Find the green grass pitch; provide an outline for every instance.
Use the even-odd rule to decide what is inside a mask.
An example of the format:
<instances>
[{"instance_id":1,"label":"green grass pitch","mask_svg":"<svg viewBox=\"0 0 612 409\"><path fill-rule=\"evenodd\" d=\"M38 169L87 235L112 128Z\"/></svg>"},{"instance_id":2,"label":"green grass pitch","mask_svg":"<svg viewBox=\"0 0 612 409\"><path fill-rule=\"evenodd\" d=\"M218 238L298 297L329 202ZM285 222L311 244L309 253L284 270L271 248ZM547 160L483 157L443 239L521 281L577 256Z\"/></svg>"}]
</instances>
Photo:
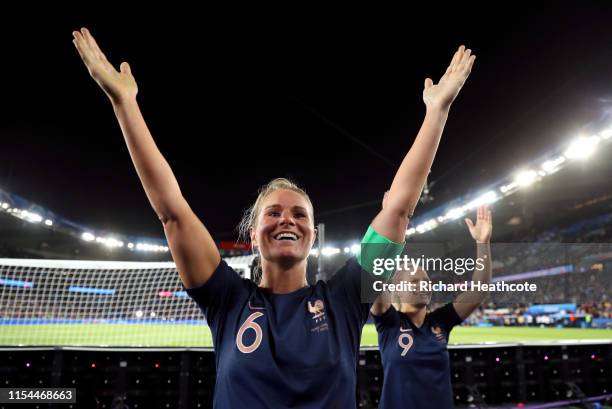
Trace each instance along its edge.
<instances>
[{"instance_id":1,"label":"green grass pitch","mask_svg":"<svg viewBox=\"0 0 612 409\"><path fill-rule=\"evenodd\" d=\"M12 325L0 326L0 346L96 346L189 347L212 347L211 332L207 326L187 325L79 324L54 324L52 325ZM584 329L570 329L519 327L494 327L490 328L468 327L456 327L451 334L450 344L465 344L523 342L551 342L565 340L612 340L612 330ZM363 330L361 346L377 346L377 334L373 325L369 324Z\"/></svg>"}]
</instances>

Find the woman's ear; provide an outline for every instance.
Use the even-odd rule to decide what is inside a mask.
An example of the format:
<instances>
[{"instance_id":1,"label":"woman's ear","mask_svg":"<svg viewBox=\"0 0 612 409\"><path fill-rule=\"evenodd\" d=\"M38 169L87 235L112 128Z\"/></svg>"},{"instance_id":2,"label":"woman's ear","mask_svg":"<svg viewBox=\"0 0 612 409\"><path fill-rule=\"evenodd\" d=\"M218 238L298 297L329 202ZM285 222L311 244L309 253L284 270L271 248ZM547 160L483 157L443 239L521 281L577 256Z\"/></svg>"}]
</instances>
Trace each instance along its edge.
<instances>
[{"instance_id":1,"label":"woman's ear","mask_svg":"<svg viewBox=\"0 0 612 409\"><path fill-rule=\"evenodd\" d=\"M257 245L255 230L253 227L250 227L250 239L252 248L256 249Z\"/></svg>"}]
</instances>

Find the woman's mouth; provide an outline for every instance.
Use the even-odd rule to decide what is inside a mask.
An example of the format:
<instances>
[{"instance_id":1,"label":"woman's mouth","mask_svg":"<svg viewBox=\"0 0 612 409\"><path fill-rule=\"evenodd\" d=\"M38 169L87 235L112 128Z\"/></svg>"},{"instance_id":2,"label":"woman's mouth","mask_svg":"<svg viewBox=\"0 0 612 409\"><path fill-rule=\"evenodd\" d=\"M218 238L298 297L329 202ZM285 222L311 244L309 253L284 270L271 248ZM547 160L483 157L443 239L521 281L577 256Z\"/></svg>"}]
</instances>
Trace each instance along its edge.
<instances>
[{"instance_id":1,"label":"woman's mouth","mask_svg":"<svg viewBox=\"0 0 612 409\"><path fill-rule=\"evenodd\" d=\"M299 239L298 235L292 232L281 232L273 236L274 241L275 240L282 241L296 241Z\"/></svg>"}]
</instances>

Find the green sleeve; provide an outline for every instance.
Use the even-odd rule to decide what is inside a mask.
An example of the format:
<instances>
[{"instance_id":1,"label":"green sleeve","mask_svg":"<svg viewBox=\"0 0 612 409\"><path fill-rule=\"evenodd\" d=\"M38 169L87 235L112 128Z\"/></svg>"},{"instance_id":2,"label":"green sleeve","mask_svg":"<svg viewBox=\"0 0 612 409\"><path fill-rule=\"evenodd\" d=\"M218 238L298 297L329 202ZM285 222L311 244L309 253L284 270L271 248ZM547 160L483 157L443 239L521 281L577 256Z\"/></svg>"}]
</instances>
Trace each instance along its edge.
<instances>
[{"instance_id":1,"label":"green sleeve","mask_svg":"<svg viewBox=\"0 0 612 409\"><path fill-rule=\"evenodd\" d=\"M370 226L362 239L360 249L356 257L358 262L363 269L368 272L379 276L387 280L395 271L395 269L389 270L385 270L384 273L374 273L375 259L393 259L402 254L405 246L405 242L401 243L397 243L386 238L378 233Z\"/></svg>"}]
</instances>

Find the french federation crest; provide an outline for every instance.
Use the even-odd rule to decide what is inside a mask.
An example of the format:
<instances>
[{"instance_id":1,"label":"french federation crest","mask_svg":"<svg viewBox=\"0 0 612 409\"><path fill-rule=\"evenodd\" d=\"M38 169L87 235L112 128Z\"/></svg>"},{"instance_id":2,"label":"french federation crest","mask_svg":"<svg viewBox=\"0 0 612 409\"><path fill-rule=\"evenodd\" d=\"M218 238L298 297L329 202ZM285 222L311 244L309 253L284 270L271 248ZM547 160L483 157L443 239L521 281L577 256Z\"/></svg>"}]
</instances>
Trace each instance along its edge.
<instances>
[{"instance_id":1,"label":"french federation crest","mask_svg":"<svg viewBox=\"0 0 612 409\"><path fill-rule=\"evenodd\" d=\"M431 327L431 330L432 332L435 336L438 341L445 341L445 336L443 331L439 325L435 324L434 323Z\"/></svg>"},{"instance_id":2,"label":"french federation crest","mask_svg":"<svg viewBox=\"0 0 612 409\"><path fill-rule=\"evenodd\" d=\"M322 300L318 299L313 303L309 301L308 304L308 309L311 314L313 314L312 319L317 323L321 321L325 318L325 309L324 304Z\"/></svg>"}]
</instances>

